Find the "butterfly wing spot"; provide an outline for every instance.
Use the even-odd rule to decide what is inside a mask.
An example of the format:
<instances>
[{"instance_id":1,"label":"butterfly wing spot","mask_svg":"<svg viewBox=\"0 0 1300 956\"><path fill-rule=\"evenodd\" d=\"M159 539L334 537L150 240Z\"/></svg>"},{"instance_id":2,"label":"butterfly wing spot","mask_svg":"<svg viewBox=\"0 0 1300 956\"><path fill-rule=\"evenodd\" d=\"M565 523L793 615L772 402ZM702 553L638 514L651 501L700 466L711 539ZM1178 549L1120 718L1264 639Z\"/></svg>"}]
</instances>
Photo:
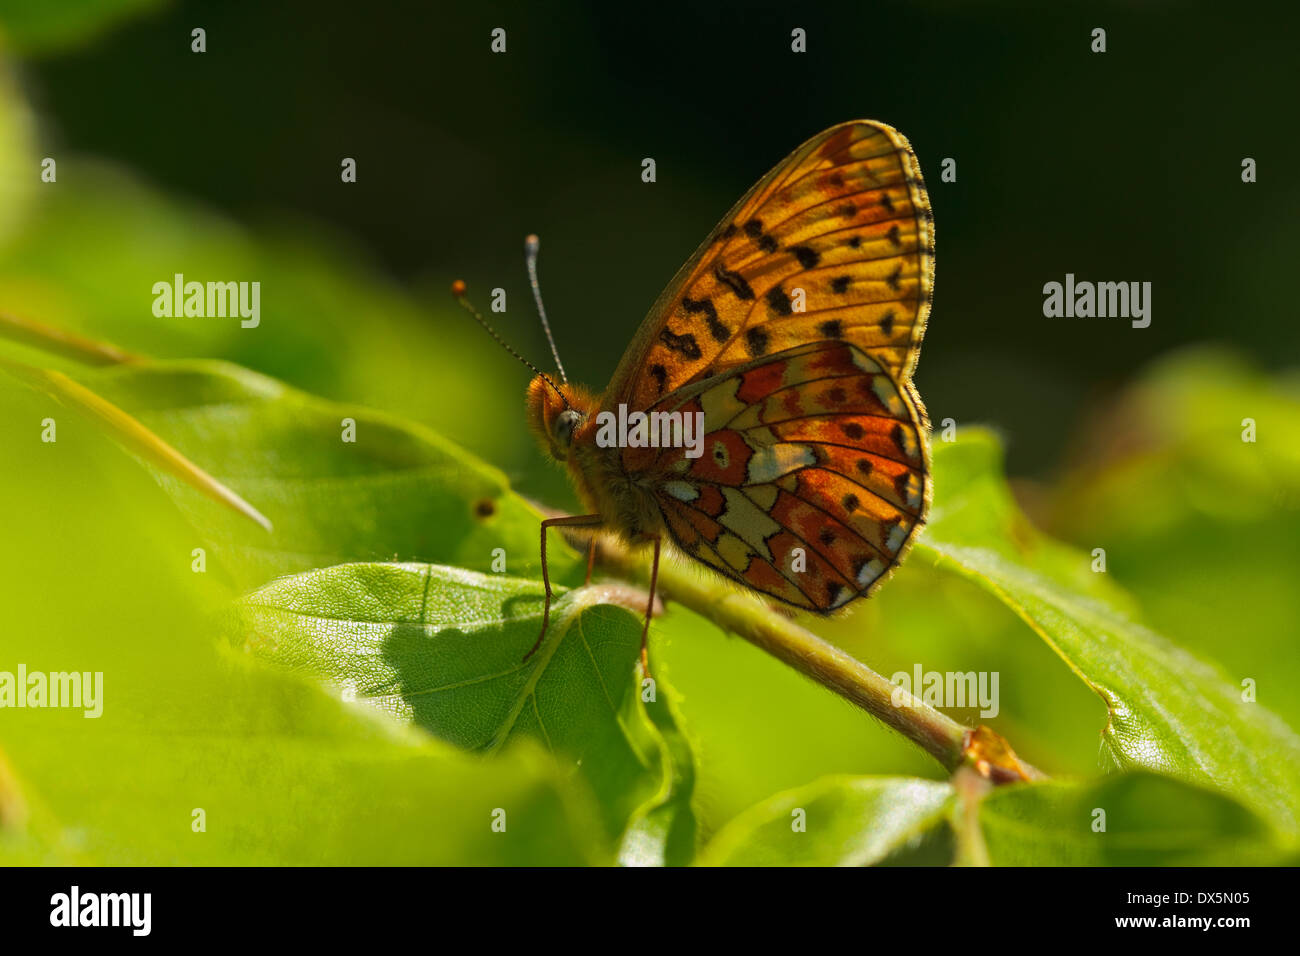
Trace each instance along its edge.
<instances>
[{"instance_id":1,"label":"butterfly wing spot","mask_svg":"<svg viewBox=\"0 0 1300 956\"><path fill-rule=\"evenodd\" d=\"M727 269L719 262L714 266L713 273L714 278L730 288L739 299L746 300L753 300L755 296L752 289L746 280L741 274Z\"/></svg>"},{"instance_id":2,"label":"butterfly wing spot","mask_svg":"<svg viewBox=\"0 0 1300 956\"><path fill-rule=\"evenodd\" d=\"M832 292L836 294L843 294L847 291L852 280L850 276L844 275L832 279L831 284Z\"/></svg>"},{"instance_id":3,"label":"butterfly wing spot","mask_svg":"<svg viewBox=\"0 0 1300 956\"><path fill-rule=\"evenodd\" d=\"M788 251L794 254L803 269L808 270L816 267L819 263L821 258L819 253L810 247L801 245L793 247Z\"/></svg>"},{"instance_id":4,"label":"butterfly wing spot","mask_svg":"<svg viewBox=\"0 0 1300 956\"><path fill-rule=\"evenodd\" d=\"M886 565L877 558L860 557L855 558L854 579L860 588L866 589L886 571Z\"/></svg>"},{"instance_id":5,"label":"butterfly wing spot","mask_svg":"<svg viewBox=\"0 0 1300 956\"><path fill-rule=\"evenodd\" d=\"M923 486L916 473L905 471L896 475L894 480L895 490L899 498L910 508L919 509L922 503Z\"/></svg>"},{"instance_id":6,"label":"butterfly wing spot","mask_svg":"<svg viewBox=\"0 0 1300 956\"><path fill-rule=\"evenodd\" d=\"M727 505L719 519L720 523L749 546L753 552L770 562L774 559L766 540L782 529L766 510L761 509L738 488L723 488L722 492Z\"/></svg>"},{"instance_id":7,"label":"butterfly wing spot","mask_svg":"<svg viewBox=\"0 0 1300 956\"><path fill-rule=\"evenodd\" d=\"M746 486L743 490L745 495L761 510L765 513L770 513L780 491L775 485L767 484L754 486Z\"/></svg>"},{"instance_id":8,"label":"butterfly wing spot","mask_svg":"<svg viewBox=\"0 0 1300 956\"><path fill-rule=\"evenodd\" d=\"M724 379L700 394L698 401L699 410L703 411L707 428L714 422L719 426L729 423L746 409L750 403L741 393L742 382L737 378L731 377ZM687 411L693 410L694 402L683 409Z\"/></svg>"},{"instance_id":9,"label":"butterfly wing spot","mask_svg":"<svg viewBox=\"0 0 1300 956\"><path fill-rule=\"evenodd\" d=\"M895 319L894 311L889 309L879 321L879 325L882 331L887 338L892 338Z\"/></svg>"},{"instance_id":10,"label":"butterfly wing spot","mask_svg":"<svg viewBox=\"0 0 1300 956\"><path fill-rule=\"evenodd\" d=\"M851 353L852 363L854 367L874 376L883 373L883 370L878 362L860 349L852 348Z\"/></svg>"},{"instance_id":11,"label":"butterfly wing spot","mask_svg":"<svg viewBox=\"0 0 1300 956\"><path fill-rule=\"evenodd\" d=\"M916 437L909 429L905 429L901 424L896 424L891 430L891 438L898 449L910 460L915 460L919 458L919 447Z\"/></svg>"},{"instance_id":12,"label":"butterfly wing spot","mask_svg":"<svg viewBox=\"0 0 1300 956\"><path fill-rule=\"evenodd\" d=\"M706 297L697 300L685 295L682 300L682 304L688 314L703 314L710 334L717 343L724 344L730 339L731 330L719 320L716 308L710 298Z\"/></svg>"},{"instance_id":13,"label":"butterfly wing spot","mask_svg":"<svg viewBox=\"0 0 1300 956\"><path fill-rule=\"evenodd\" d=\"M902 244L900 236L900 229L896 222L890 228L887 234L887 238L890 243L897 248L901 248Z\"/></svg>"},{"instance_id":14,"label":"butterfly wing spot","mask_svg":"<svg viewBox=\"0 0 1300 956\"><path fill-rule=\"evenodd\" d=\"M895 208L891 197L888 192L882 192L879 204L888 212L892 214L895 210Z\"/></svg>"},{"instance_id":15,"label":"butterfly wing spot","mask_svg":"<svg viewBox=\"0 0 1300 956\"><path fill-rule=\"evenodd\" d=\"M669 494L678 500L690 503L701 497L699 487L687 481L674 480L662 483L661 487Z\"/></svg>"},{"instance_id":16,"label":"butterfly wing spot","mask_svg":"<svg viewBox=\"0 0 1300 956\"><path fill-rule=\"evenodd\" d=\"M794 471L814 465L816 461L815 455L809 446L793 443L776 443L755 450L749 461L746 476L749 485L766 484Z\"/></svg>"},{"instance_id":17,"label":"butterfly wing spot","mask_svg":"<svg viewBox=\"0 0 1300 956\"><path fill-rule=\"evenodd\" d=\"M827 320L821 323L817 327L818 333L825 338L830 339L840 339L843 335L843 324L841 320L836 319L834 320Z\"/></svg>"},{"instance_id":18,"label":"butterfly wing spot","mask_svg":"<svg viewBox=\"0 0 1300 956\"><path fill-rule=\"evenodd\" d=\"M756 242L762 251L769 254L777 251L779 247L777 240L772 236L764 232L762 220L751 219L744 225L744 231L747 236Z\"/></svg>"},{"instance_id":19,"label":"butterfly wing spot","mask_svg":"<svg viewBox=\"0 0 1300 956\"><path fill-rule=\"evenodd\" d=\"M905 540L910 529L905 524L902 520L897 520L891 529L885 541L885 546L888 551L893 554L897 554Z\"/></svg>"},{"instance_id":20,"label":"butterfly wing spot","mask_svg":"<svg viewBox=\"0 0 1300 956\"><path fill-rule=\"evenodd\" d=\"M905 410L902 399L892 381L882 375L872 377L872 389L875 396L888 411L891 416L898 418L905 415Z\"/></svg>"},{"instance_id":21,"label":"butterfly wing spot","mask_svg":"<svg viewBox=\"0 0 1300 956\"><path fill-rule=\"evenodd\" d=\"M782 289L779 285L775 285L767 293L765 298L772 312L778 315L792 315L792 306L790 298Z\"/></svg>"},{"instance_id":22,"label":"butterfly wing spot","mask_svg":"<svg viewBox=\"0 0 1300 956\"><path fill-rule=\"evenodd\" d=\"M662 364L656 363L651 365L649 370L652 376L656 380L658 394L662 395L664 390L667 377L667 370Z\"/></svg>"},{"instance_id":23,"label":"butterfly wing spot","mask_svg":"<svg viewBox=\"0 0 1300 956\"><path fill-rule=\"evenodd\" d=\"M665 347L672 351L677 352L689 359L696 360L700 358L702 353L695 337L692 333L678 334L672 332L669 328L665 327L662 331L660 337Z\"/></svg>"},{"instance_id":24,"label":"butterfly wing spot","mask_svg":"<svg viewBox=\"0 0 1300 956\"><path fill-rule=\"evenodd\" d=\"M747 568L750 562L750 549L742 539L733 534L724 532L718 538L714 544L718 555L728 567L735 569L742 569Z\"/></svg>"},{"instance_id":25,"label":"butterfly wing spot","mask_svg":"<svg viewBox=\"0 0 1300 956\"><path fill-rule=\"evenodd\" d=\"M752 327L746 331L746 348L750 355L754 357L760 357L766 353L768 345L768 334L762 329L758 327Z\"/></svg>"},{"instance_id":26,"label":"butterfly wing spot","mask_svg":"<svg viewBox=\"0 0 1300 956\"><path fill-rule=\"evenodd\" d=\"M845 511L849 513L856 511L859 506L860 502L859 498L855 494L849 493L842 498L841 503Z\"/></svg>"}]
</instances>

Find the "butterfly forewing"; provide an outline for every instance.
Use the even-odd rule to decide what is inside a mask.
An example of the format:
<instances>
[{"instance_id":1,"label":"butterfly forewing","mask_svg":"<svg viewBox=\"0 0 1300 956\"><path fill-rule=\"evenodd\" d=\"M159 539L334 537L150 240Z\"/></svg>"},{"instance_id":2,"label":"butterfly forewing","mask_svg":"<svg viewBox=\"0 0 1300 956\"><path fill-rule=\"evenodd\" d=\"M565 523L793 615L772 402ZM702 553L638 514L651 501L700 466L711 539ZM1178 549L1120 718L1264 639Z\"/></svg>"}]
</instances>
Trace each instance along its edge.
<instances>
[{"instance_id":1,"label":"butterfly forewing","mask_svg":"<svg viewBox=\"0 0 1300 956\"><path fill-rule=\"evenodd\" d=\"M805 143L750 190L681 270L648 315L606 392L606 405L619 402L643 410L689 382L811 341L844 340L868 352L900 383L910 380L928 315L933 279L933 221L917 162L905 138L884 124L856 121L831 128Z\"/></svg>"}]
</instances>

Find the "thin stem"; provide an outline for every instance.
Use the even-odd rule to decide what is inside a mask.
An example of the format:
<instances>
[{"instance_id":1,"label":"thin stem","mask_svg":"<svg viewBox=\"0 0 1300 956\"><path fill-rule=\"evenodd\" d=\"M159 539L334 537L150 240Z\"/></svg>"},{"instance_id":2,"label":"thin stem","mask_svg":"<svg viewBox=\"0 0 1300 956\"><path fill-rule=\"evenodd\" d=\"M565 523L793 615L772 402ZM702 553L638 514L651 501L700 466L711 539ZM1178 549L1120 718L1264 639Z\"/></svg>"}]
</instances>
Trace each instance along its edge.
<instances>
[{"instance_id":1,"label":"thin stem","mask_svg":"<svg viewBox=\"0 0 1300 956\"><path fill-rule=\"evenodd\" d=\"M94 341L70 332L0 311L0 336L27 346L58 354L89 365L100 366L144 361L139 357L107 343Z\"/></svg>"},{"instance_id":2,"label":"thin stem","mask_svg":"<svg viewBox=\"0 0 1300 956\"><path fill-rule=\"evenodd\" d=\"M660 567L658 585L660 594L697 612L730 633L734 633L857 706L917 744L951 772L967 764L997 782L1035 777L1039 773L1015 757L1009 746L1005 748L1008 759L990 767L987 742L994 735L986 727L972 731L885 678L866 665L726 581L699 573L677 561L665 560ZM597 543L596 560L601 567L620 577L638 580L645 576L646 561L640 552L632 552L615 540L602 536ZM586 546L586 534L566 535L576 547ZM978 762L970 747L975 740L983 743Z\"/></svg>"},{"instance_id":3,"label":"thin stem","mask_svg":"<svg viewBox=\"0 0 1300 956\"><path fill-rule=\"evenodd\" d=\"M273 530L270 521L259 511L235 492L207 473L135 418L84 386L58 371L33 367L0 357L0 369L64 404L91 416L106 427L107 433L124 447L184 481L210 498L245 516L268 531Z\"/></svg>"}]
</instances>

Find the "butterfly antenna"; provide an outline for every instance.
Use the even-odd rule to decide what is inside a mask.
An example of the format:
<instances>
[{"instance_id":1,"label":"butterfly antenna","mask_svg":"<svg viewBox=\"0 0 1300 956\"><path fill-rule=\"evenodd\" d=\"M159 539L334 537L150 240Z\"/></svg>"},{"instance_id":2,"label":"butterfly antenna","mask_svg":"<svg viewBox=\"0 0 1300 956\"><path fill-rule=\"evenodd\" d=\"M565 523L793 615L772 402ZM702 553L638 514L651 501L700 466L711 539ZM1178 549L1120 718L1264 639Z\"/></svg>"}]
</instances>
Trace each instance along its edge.
<instances>
[{"instance_id":1,"label":"butterfly antenna","mask_svg":"<svg viewBox=\"0 0 1300 956\"><path fill-rule=\"evenodd\" d=\"M551 378L522 356L505 341L486 321L467 299L467 284L462 280L457 279L452 283L451 290L453 296L457 301L488 333L501 347L540 377L554 390L564 403L566 407L571 407L567 399Z\"/></svg>"},{"instance_id":2,"label":"butterfly antenna","mask_svg":"<svg viewBox=\"0 0 1300 956\"><path fill-rule=\"evenodd\" d=\"M546 315L541 295L537 271L537 264L540 242L539 237L535 234L529 234L525 240L526 263L532 290L539 315L562 381L567 384L567 377L559 356L558 352Z\"/></svg>"}]
</instances>

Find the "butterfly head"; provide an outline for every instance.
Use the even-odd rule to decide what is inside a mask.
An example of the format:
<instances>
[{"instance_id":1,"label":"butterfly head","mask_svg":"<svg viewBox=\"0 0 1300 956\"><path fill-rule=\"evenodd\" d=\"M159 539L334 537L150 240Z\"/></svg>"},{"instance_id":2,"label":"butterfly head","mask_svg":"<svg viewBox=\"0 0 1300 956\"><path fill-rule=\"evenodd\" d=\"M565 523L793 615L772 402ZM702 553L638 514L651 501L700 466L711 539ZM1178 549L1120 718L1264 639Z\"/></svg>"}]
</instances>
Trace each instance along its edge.
<instances>
[{"instance_id":1,"label":"butterfly head","mask_svg":"<svg viewBox=\"0 0 1300 956\"><path fill-rule=\"evenodd\" d=\"M595 399L583 389L566 383L558 386L546 376L538 374L531 381L527 391L528 421L542 449L555 459L562 462L567 460L576 434L589 419L595 407Z\"/></svg>"}]
</instances>

